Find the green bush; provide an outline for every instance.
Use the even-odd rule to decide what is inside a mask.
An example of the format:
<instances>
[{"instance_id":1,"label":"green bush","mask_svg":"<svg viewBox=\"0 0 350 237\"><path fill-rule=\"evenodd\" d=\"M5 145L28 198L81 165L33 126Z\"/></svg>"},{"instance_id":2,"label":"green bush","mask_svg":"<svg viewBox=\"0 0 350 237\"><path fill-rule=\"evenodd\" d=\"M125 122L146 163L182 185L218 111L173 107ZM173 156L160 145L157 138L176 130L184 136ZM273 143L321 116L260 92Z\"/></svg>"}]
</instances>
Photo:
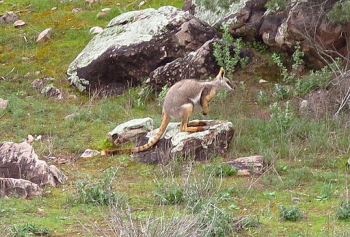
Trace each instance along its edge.
<instances>
[{"instance_id":1,"label":"green bush","mask_svg":"<svg viewBox=\"0 0 350 237\"><path fill-rule=\"evenodd\" d=\"M8 230L9 230L9 236L12 237L20 237L37 236L47 236L51 233L50 232L48 228L39 226L35 224L29 223L26 224L18 225L11 226Z\"/></svg>"},{"instance_id":2,"label":"green bush","mask_svg":"<svg viewBox=\"0 0 350 237\"><path fill-rule=\"evenodd\" d=\"M342 201L338 207L336 208L337 212L338 213L336 215L337 219L342 220L350 220L350 205L349 201Z\"/></svg>"},{"instance_id":3,"label":"green bush","mask_svg":"<svg viewBox=\"0 0 350 237\"><path fill-rule=\"evenodd\" d=\"M272 11L277 11L285 9L287 6L287 1L283 0L271 0L267 1L267 2L265 6L266 8Z\"/></svg>"},{"instance_id":4,"label":"green bush","mask_svg":"<svg viewBox=\"0 0 350 237\"><path fill-rule=\"evenodd\" d=\"M113 192L112 187L112 183L114 180L117 170L115 167L109 167L105 172L103 177L96 182L92 182L92 180L87 180L79 181L76 188L76 195L70 198L73 203L78 204L88 204L103 205L107 205L123 201L124 198L120 194Z\"/></svg>"},{"instance_id":5,"label":"green bush","mask_svg":"<svg viewBox=\"0 0 350 237\"><path fill-rule=\"evenodd\" d=\"M339 1L335 3L332 9L328 14L328 18L331 22L335 23L340 22L345 23L349 21L350 19L350 1L348 0L342 0L344 1Z\"/></svg>"},{"instance_id":6,"label":"green bush","mask_svg":"<svg viewBox=\"0 0 350 237\"><path fill-rule=\"evenodd\" d=\"M220 177L233 176L237 174L238 170L238 168L234 166L227 164L210 164L205 167L205 171L209 174L211 173L216 177Z\"/></svg>"},{"instance_id":7,"label":"green bush","mask_svg":"<svg viewBox=\"0 0 350 237\"><path fill-rule=\"evenodd\" d=\"M280 217L282 220L295 222L296 221L300 220L303 216L303 213L300 212L298 207L294 206L293 206L289 208L284 207L286 206L281 205L277 208L279 209Z\"/></svg>"},{"instance_id":8,"label":"green bush","mask_svg":"<svg viewBox=\"0 0 350 237\"><path fill-rule=\"evenodd\" d=\"M216 43L213 44L214 50L213 54L216 60L218 65L225 68L228 72L232 72L239 63L242 68L245 68L248 62L249 58L245 57L246 58L241 58L240 54L243 47L243 42L241 38L235 39L232 36L229 32L228 27L225 23L222 27L223 33L222 39L220 39L219 43L214 42Z\"/></svg>"}]
</instances>

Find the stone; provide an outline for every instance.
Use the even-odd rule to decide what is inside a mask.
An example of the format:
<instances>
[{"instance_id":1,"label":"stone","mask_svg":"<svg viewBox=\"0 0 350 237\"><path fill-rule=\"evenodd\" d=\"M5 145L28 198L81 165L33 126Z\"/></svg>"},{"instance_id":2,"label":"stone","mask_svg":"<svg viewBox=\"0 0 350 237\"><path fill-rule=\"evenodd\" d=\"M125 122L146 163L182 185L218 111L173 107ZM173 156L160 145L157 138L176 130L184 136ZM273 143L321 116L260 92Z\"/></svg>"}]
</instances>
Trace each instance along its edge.
<instances>
[{"instance_id":1,"label":"stone","mask_svg":"<svg viewBox=\"0 0 350 237\"><path fill-rule=\"evenodd\" d=\"M60 90L55 87L51 85L48 85L48 82L51 82L55 80L54 78L44 78L42 79L35 79L31 84L34 88L42 94L47 96L50 97L54 97L57 99L63 99L63 96Z\"/></svg>"},{"instance_id":2,"label":"stone","mask_svg":"<svg viewBox=\"0 0 350 237\"><path fill-rule=\"evenodd\" d=\"M74 8L73 10L72 8L72 13L75 13L80 12L83 10L80 8Z\"/></svg>"},{"instance_id":3,"label":"stone","mask_svg":"<svg viewBox=\"0 0 350 237\"><path fill-rule=\"evenodd\" d=\"M113 142L117 145L118 144L123 144L123 143L132 141L134 142L141 136L147 133L148 131L153 130L154 123L152 119L148 117L146 118L138 119L134 119L127 122L119 125L110 132L108 133L107 138L109 141Z\"/></svg>"},{"instance_id":4,"label":"stone","mask_svg":"<svg viewBox=\"0 0 350 237\"><path fill-rule=\"evenodd\" d=\"M225 163L234 166L238 168L238 172L237 175L244 176L256 174L261 174L264 166L263 167L263 163L264 159L263 156L258 155L247 157L243 157L231 160Z\"/></svg>"},{"instance_id":5,"label":"stone","mask_svg":"<svg viewBox=\"0 0 350 237\"><path fill-rule=\"evenodd\" d=\"M0 198L10 197L14 197L29 198L35 196L42 196L43 192L42 188L38 185L27 180L22 179L6 178L0 178Z\"/></svg>"},{"instance_id":6,"label":"stone","mask_svg":"<svg viewBox=\"0 0 350 237\"><path fill-rule=\"evenodd\" d=\"M9 11L4 14L5 15L0 16L0 23L12 23L16 22L19 18L13 11Z\"/></svg>"},{"instance_id":7,"label":"stone","mask_svg":"<svg viewBox=\"0 0 350 237\"><path fill-rule=\"evenodd\" d=\"M3 100L5 99L0 98L0 110L6 109L8 105L9 101L7 100Z\"/></svg>"},{"instance_id":8,"label":"stone","mask_svg":"<svg viewBox=\"0 0 350 237\"><path fill-rule=\"evenodd\" d=\"M132 156L134 160L150 164L165 164L172 158L180 156L186 158L203 161L204 160L209 160L214 157L223 156L227 151L233 137L234 131L232 123L227 121L211 120L204 120L208 125L204 126L204 131L194 133L182 132L179 131L180 123L169 123L169 124L165 133L159 141L152 147L146 151L135 153ZM148 142L149 138L157 133L158 129L156 129L151 131L139 139L137 146L140 146Z\"/></svg>"},{"instance_id":9,"label":"stone","mask_svg":"<svg viewBox=\"0 0 350 237\"><path fill-rule=\"evenodd\" d=\"M0 177L5 178L24 179L32 182L41 186L42 185L56 186L66 181L67 177L59 170L54 166L48 166L46 162L39 159L32 146L26 142L19 143L7 142L2 142L0 145Z\"/></svg>"},{"instance_id":10,"label":"stone","mask_svg":"<svg viewBox=\"0 0 350 237\"><path fill-rule=\"evenodd\" d=\"M35 140L35 138L31 135L29 134L27 137L26 141L29 143L33 143Z\"/></svg>"},{"instance_id":11,"label":"stone","mask_svg":"<svg viewBox=\"0 0 350 237\"><path fill-rule=\"evenodd\" d=\"M86 149L80 157L83 158L90 158L96 156L100 154L100 152L96 150Z\"/></svg>"},{"instance_id":12,"label":"stone","mask_svg":"<svg viewBox=\"0 0 350 237\"><path fill-rule=\"evenodd\" d=\"M99 26L94 26L96 27L93 27L88 31L92 34L98 34L102 32L103 30L103 28Z\"/></svg>"},{"instance_id":13,"label":"stone","mask_svg":"<svg viewBox=\"0 0 350 237\"><path fill-rule=\"evenodd\" d=\"M170 6L165 6L156 10L151 8L138 11L127 12L120 15L111 20L105 29L101 33L96 35L80 53L70 65L67 71L68 79L69 83L77 88L81 91L88 89L103 89L109 92L109 94L122 94L129 85L136 85L141 83L141 79L149 76L150 73L158 67L162 66L175 59L186 55L190 52L195 51L207 41L215 37L216 33L215 29L186 12Z\"/></svg>"},{"instance_id":14,"label":"stone","mask_svg":"<svg viewBox=\"0 0 350 237\"><path fill-rule=\"evenodd\" d=\"M46 29L39 34L36 40L37 43L40 43L45 41L49 39L51 35L52 31L52 28L48 28Z\"/></svg>"},{"instance_id":15,"label":"stone","mask_svg":"<svg viewBox=\"0 0 350 237\"><path fill-rule=\"evenodd\" d=\"M15 28L18 28L24 26L26 23L22 20L18 20L16 21L15 21L13 25L14 25Z\"/></svg>"}]
</instances>

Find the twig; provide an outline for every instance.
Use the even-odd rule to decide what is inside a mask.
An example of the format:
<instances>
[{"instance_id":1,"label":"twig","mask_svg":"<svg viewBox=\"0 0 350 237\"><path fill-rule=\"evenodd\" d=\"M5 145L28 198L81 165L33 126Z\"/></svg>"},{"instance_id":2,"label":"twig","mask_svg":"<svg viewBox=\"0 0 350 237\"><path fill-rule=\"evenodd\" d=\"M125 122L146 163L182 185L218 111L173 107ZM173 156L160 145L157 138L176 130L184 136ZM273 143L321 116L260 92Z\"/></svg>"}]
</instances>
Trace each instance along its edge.
<instances>
[{"instance_id":1,"label":"twig","mask_svg":"<svg viewBox=\"0 0 350 237\"><path fill-rule=\"evenodd\" d=\"M11 71L5 75L0 77L1 80L5 80L8 75L9 75L14 71L15 67L13 67Z\"/></svg>"}]
</instances>

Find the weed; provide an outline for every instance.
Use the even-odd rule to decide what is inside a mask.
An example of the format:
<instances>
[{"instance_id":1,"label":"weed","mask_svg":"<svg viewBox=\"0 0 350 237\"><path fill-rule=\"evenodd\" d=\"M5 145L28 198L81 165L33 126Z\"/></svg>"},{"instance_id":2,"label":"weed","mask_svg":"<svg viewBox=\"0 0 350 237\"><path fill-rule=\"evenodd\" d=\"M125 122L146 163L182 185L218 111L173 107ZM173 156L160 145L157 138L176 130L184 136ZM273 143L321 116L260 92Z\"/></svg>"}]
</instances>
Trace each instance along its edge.
<instances>
[{"instance_id":1,"label":"weed","mask_svg":"<svg viewBox=\"0 0 350 237\"><path fill-rule=\"evenodd\" d=\"M105 205L112 204L118 201L120 202L123 200L123 196L112 191L112 183L114 179L117 172L117 168L111 167L106 170L103 177L93 184L91 180L87 181L79 181L76 188L76 195L70 198L70 201L76 204L86 204Z\"/></svg>"},{"instance_id":2,"label":"weed","mask_svg":"<svg viewBox=\"0 0 350 237\"><path fill-rule=\"evenodd\" d=\"M290 221L294 222L299 220L303 217L303 213L300 212L298 207L294 206L290 207L291 208L287 208L283 205L281 205L277 208L279 209L280 217L282 220L286 221Z\"/></svg>"},{"instance_id":3,"label":"weed","mask_svg":"<svg viewBox=\"0 0 350 237\"><path fill-rule=\"evenodd\" d=\"M207 164L209 165L205 166L205 172L209 172L209 174L213 173L215 177L224 177L236 175L238 171L238 168L228 164Z\"/></svg>"},{"instance_id":4,"label":"weed","mask_svg":"<svg viewBox=\"0 0 350 237\"><path fill-rule=\"evenodd\" d=\"M217 43L216 42L213 44L214 50L213 54L216 60L218 65L225 68L229 73L233 72L235 68L239 63L241 67L241 68L245 68L248 62L249 57L248 59L247 57L243 58L242 59L240 55L243 44L242 39L240 38L234 40L231 34L229 33L228 26L224 24L222 27L223 33L222 39ZM234 46L232 50L232 45Z\"/></svg>"},{"instance_id":5,"label":"weed","mask_svg":"<svg viewBox=\"0 0 350 237\"><path fill-rule=\"evenodd\" d=\"M336 215L337 219L342 220L349 220L350 218L350 205L349 201L347 201L343 200L336 209L337 210L337 214Z\"/></svg>"},{"instance_id":6,"label":"weed","mask_svg":"<svg viewBox=\"0 0 350 237\"><path fill-rule=\"evenodd\" d=\"M276 102L268 107L271 111L271 122L270 126L276 127L279 131L283 132L289 129L291 126L294 116L290 106L290 102L288 101L283 105L285 105L285 109L284 110L280 107L278 106L277 102Z\"/></svg>"},{"instance_id":7,"label":"weed","mask_svg":"<svg viewBox=\"0 0 350 237\"><path fill-rule=\"evenodd\" d=\"M279 100L283 100L289 98L291 95L291 90L288 86L279 84L275 84L274 89L273 96L277 98Z\"/></svg>"},{"instance_id":8,"label":"weed","mask_svg":"<svg viewBox=\"0 0 350 237\"><path fill-rule=\"evenodd\" d=\"M267 105L269 103L270 99L266 92L262 91L259 91L258 95L257 93L257 99L259 104L263 105Z\"/></svg>"},{"instance_id":9,"label":"weed","mask_svg":"<svg viewBox=\"0 0 350 237\"><path fill-rule=\"evenodd\" d=\"M271 0L267 1L266 5L265 5L267 9L271 10L272 11L277 11L285 9L287 6L287 2L283 0Z\"/></svg>"},{"instance_id":10,"label":"weed","mask_svg":"<svg viewBox=\"0 0 350 237\"><path fill-rule=\"evenodd\" d=\"M174 205L183 203L185 201L184 192L184 188L179 186L179 184L174 182L172 183L160 183L155 180L156 190L154 191L154 195L158 203L166 205Z\"/></svg>"},{"instance_id":11,"label":"weed","mask_svg":"<svg viewBox=\"0 0 350 237\"><path fill-rule=\"evenodd\" d=\"M8 227L9 232L9 236L14 237L26 237L35 235L38 236L47 236L51 233L50 232L48 228L39 226L35 224L29 223L25 224L19 225L14 225L9 228Z\"/></svg>"}]
</instances>

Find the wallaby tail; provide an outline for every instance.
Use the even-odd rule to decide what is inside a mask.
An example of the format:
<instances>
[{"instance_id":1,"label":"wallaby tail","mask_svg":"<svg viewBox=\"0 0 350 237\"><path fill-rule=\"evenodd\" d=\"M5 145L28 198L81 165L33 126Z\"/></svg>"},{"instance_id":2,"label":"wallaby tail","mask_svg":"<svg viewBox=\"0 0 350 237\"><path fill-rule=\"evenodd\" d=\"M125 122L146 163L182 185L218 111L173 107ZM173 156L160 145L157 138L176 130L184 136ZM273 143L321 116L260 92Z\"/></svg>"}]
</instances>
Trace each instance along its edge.
<instances>
[{"instance_id":1,"label":"wallaby tail","mask_svg":"<svg viewBox=\"0 0 350 237\"><path fill-rule=\"evenodd\" d=\"M137 147L125 149L109 150L102 150L101 153L102 156L109 155L113 155L122 154L139 152L144 151L150 148L158 142L161 137L164 133L170 121L170 119L169 115L165 112L163 112L163 119L161 125L157 134L153 137L144 145Z\"/></svg>"}]
</instances>

